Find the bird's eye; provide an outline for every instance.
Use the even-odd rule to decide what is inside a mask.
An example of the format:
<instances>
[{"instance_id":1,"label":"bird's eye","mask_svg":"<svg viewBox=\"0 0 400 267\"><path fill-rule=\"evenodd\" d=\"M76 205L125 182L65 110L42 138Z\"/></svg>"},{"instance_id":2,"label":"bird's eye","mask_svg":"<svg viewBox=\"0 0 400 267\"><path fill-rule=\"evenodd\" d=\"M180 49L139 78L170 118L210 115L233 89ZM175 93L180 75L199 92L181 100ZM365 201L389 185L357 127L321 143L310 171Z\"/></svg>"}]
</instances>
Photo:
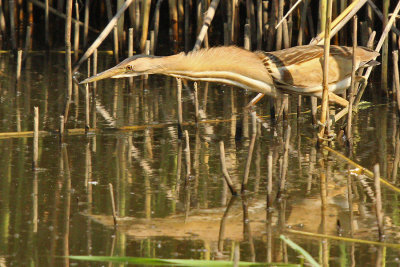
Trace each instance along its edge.
<instances>
[{"instance_id":1,"label":"bird's eye","mask_svg":"<svg viewBox=\"0 0 400 267\"><path fill-rule=\"evenodd\" d=\"M130 65L127 65L126 68L127 71L132 71L133 69L134 68Z\"/></svg>"}]
</instances>

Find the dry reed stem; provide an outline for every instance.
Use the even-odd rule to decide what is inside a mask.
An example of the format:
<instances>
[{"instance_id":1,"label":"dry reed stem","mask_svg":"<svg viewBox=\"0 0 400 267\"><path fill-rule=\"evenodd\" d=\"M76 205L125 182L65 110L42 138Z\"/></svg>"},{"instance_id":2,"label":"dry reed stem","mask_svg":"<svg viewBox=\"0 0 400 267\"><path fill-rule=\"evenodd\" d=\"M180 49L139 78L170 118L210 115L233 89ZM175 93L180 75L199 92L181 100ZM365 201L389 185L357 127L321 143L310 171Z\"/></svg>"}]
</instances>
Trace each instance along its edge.
<instances>
[{"instance_id":1,"label":"dry reed stem","mask_svg":"<svg viewBox=\"0 0 400 267\"><path fill-rule=\"evenodd\" d=\"M61 18L66 19L67 17L66 15L62 13L51 7L49 7L49 12ZM46 8L45 4L37 0L27 0L33 3L35 5L43 9L47 9ZM80 21L76 21L78 20L72 18L72 21L75 22L79 23L79 24L82 28L84 25L84 23ZM99 32L98 30L94 28L89 26L89 30L90 30L97 33Z\"/></svg>"},{"instance_id":2,"label":"dry reed stem","mask_svg":"<svg viewBox=\"0 0 400 267\"><path fill-rule=\"evenodd\" d=\"M356 70L356 57L355 53L357 46L357 22L358 24L357 16L354 16L353 19L353 48L352 63L351 84L349 91L350 90L348 98L349 103L348 108L347 125L346 130L346 134L348 142L351 148L352 140L352 134L351 130L352 124L352 115L353 103L354 99L353 99L356 81L355 82Z\"/></svg>"},{"instance_id":3,"label":"dry reed stem","mask_svg":"<svg viewBox=\"0 0 400 267\"><path fill-rule=\"evenodd\" d=\"M74 22L74 61L76 62L79 58L79 23L76 21L79 21L79 6L77 1L76 0L75 6L76 22ZM46 43L46 44L49 49L49 44ZM48 40L45 41L48 42ZM47 30L48 32L48 29L46 29ZM48 34L47 32L45 33ZM47 1L49 0L45 0ZM47 36L46 38L48 38Z\"/></svg>"},{"instance_id":4,"label":"dry reed stem","mask_svg":"<svg viewBox=\"0 0 400 267\"><path fill-rule=\"evenodd\" d=\"M39 109L38 107L34 107L34 122L33 141L33 169L36 170L38 166L38 147L39 129Z\"/></svg>"},{"instance_id":5,"label":"dry reed stem","mask_svg":"<svg viewBox=\"0 0 400 267\"><path fill-rule=\"evenodd\" d=\"M203 25L198 35L195 45L193 49L194 51L200 49L202 43L207 33L208 29L211 24L212 20L214 16L220 0L212 0L212 1L207 11L206 15L204 19Z\"/></svg>"},{"instance_id":6,"label":"dry reed stem","mask_svg":"<svg viewBox=\"0 0 400 267\"><path fill-rule=\"evenodd\" d=\"M90 112L89 95L89 87L87 83L85 86L85 127L86 131L90 129Z\"/></svg>"},{"instance_id":7,"label":"dry reed stem","mask_svg":"<svg viewBox=\"0 0 400 267\"><path fill-rule=\"evenodd\" d=\"M197 82L194 82L194 92L195 108L195 122L198 123L199 119L199 109L198 92L198 86Z\"/></svg>"},{"instance_id":8,"label":"dry reed stem","mask_svg":"<svg viewBox=\"0 0 400 267\"><path fill-rule=\"evenodd\" d=\"M88 36L89 20L89 10L90 0L86 0L85 2L84 9L84 15L83 38L83 46L86 47L87 47L88 40Z\"/></svg>"},{"instance_id":9,"label":"dry reed stem","mask_svg":"<svg viewBox=\"0 0 400 267\"><path fill-rule=\"evenodd\" d=\"M81 58L75 67L74 66L73 72L77 71L77 70L82 63L90 57L94 50L98 48L111 31L114 27L119 18L129 6L132 2L134 0L126 0L124 4L118 11L116 14L110 21L105 28L98 37L93 43L87 50Z\"/></svg>"},{"instance_id":10,"label":"dry reed stem","mask_svg":"<svg viewBox=\"0 0 400 267\"><path fill-rule=\"evenodd\" d=\"M47 50L50 46L50 41L49 24L49 0L45 0L45 37L45 43ZM78 30L79 28L79 12L76 12L77 20L78 21L73 21L78 24ZM79 6L78 5L78 3L76 1L76 6ZM77 10L79 10L78 7L76 9Z\"/></svg>"},{"instance_id":11,"label":"dry reed stem","mask_svg":"<svg viewBox=\"0 0 400 267\"><path fill-rule=\"evenodd\" d=\"M375 51L379 52L389 32L391 27L395 21L396 18L400 10L400 1L399 1L396 6L393 12L391 17L386 26L375 49ZM372 66L367 69L365 74L363 75L365 78L365 82L363 83L361 88L359 88L357 97L355 102L355 106L357 106L368 83L368 79L372 71L373 66Z\"/></svg>"},{"instance_id":12,"label":"dry reed stem","mask_svg":"<svg viewBox=\"0 0 400 267\"><path fill-rule=\"evenodd\" d=\"M347 157L333 149L329 147L325 146L322 147L322 148L330 152L332 152L332 154L344 160L349 164L353 166L358 169L357 172L359 174L364 174L372 179L374 176L373 172L358 164L351 160ZM398 188L382 178L380 178L380 180L381 182L392 190L398 193L400 193L400 188Z\"/></svg>"},{"instance_id":13,"label":"dry reed stem","mask_svg":"<svg viewBox=\"0 0 400 267\"><path fill-rule=\"evenodd\" d=\"M65 58L66 66L65 64L66 72L66 79L67 87L66 85L67 95L67 101L70 101L72 94L72 68L71 47L71 32L72 10L72 0L67 0L66 3L66 13L67 17L65 27L65 52L66 50Z\"/></svg>"},{"instance_id":14,"label":"dry reed stem","mask_svg":"<svg viewBox=\"0 0 400 267\"><path fill-rule=\"evenodd\" d=\"M181 138L182 136L182 125L183 121L182 108L182 82L180 78L178 78L176 79L177 83L177 95L178 113L178 137Z\"/></svg>"},{"instance_id":15,"label":"dry reed stem","mask_svg":"<svg viewBox=\"0 0 400 267\"><path fill-rule=\"evenodd\" d=\"M332 5L332 0L327 0L326 19L325 32L324 43L324 47L323 70L323 88L322 101L321 114L320 121L322 125L319 132L319 139L324 137L326 117L329 103L328 104L329 99L328 76L329 52L330 54L330 31L331 27Z\"/></svg>"},{"instance_id":16,"label":"dry reed stem","mask_svg":"<svg viewBox=\"0 0 400 267\"><path fill-rule=\"evenodd\" d=\"M22 50L18 50L17 59L17 63L16 78L16 82L19 83L20 81L21 72L22 62Z\"/></svg>"},{"instance_id":17,"label":"dry reed stem","mask_svg":"<svg viewBox=\"0 0 400 267\"><path fill-rule=\"evenodd\" d=\"M241 191L244 192L246 189L248 181L251 164L254 147L257 134L256 128L257 128L256 112L254 110L251 114L252 120L252 135L250 143L247 157L246 162L244 173L244 179L243 177L242 187Z\"/></svg>"},{"instance_id":18,"label":"dry reed stem","mask_svg":"<svg viewBox=\"0 0 400 267\"><path fill-rule=\"evenodd\" d=\"M367 0L369 5L376 14L378 17L382 22L384 21L384 17L383 14L375 4L372 0ZM392 24L391 29L396 35L400 35L400 30L395 27L395 25L393 25Z\"/></svg>"},{"instance_id":19,"label":"dry reed stem","mask_svg":"<svg viewBox=\"0 0 400 267\"><path fill-rule=\"evenodd\" d=\"M109 185L109 189L111 201L112 211L112 213L114 225L115 228L117 225L117 219L116 210L114 194L113 190L113 186L110 182Z\"/></svg>"},{"instance_id":20,"label":"dry reed stem","mask_svg":"<svg viewBox=\"0 0 400 267\"><path fill-rule=\"evenodd\" d=\"M337 17L335 19L331 24L330 34L330 38L332 38L339 30L345 26L350 19L356 14L361 7L365 4L367 0L357 0L353 2ZM312 44L322 44L324 41L325 37L325 31L323 31L315 38L309 43Z\"/></svg>"},{"instance_id":21,"label":"dry reed stem","mask_svg":"<svg viewBox=\"0 0 400 267\"><path fill-rule=\"evenodd\" d=\"M142 1L143 6L142 8L143 12L142 19L142 33L140 41L140 50L143 52L145 48L147 38L148 34L149 20L150 14L151 0L146 0Z\"/></svg>"},{"instance_id":22,"label":"dry reed stem","mask_svg":"<svg viewBox=\"0 0 400 267\"><path fill-rule=\"evenodd\" d=\"M185 130L184 133L186 146L184 150L185 151L186 167L186 172L187 180L191 173L191 166L190 149L190 142L189 135L187 130Z\"/></svg>"},{"instance_id":23,"label":"dry reed stem","mask_svg":"<svg viewBox=\"0 0 400 267\"><path fill-rule=\"evenodd\" d=\"M155 48L156 48L158 40L159 27L159 23L160 11L161 3L164 1L162 0L158 0L156 4L155 12L154 13L154 50L156 50Z\"/></svg>"},{"instance_id":24,"label":"dry reed stem","mask_svg":"<svg viewBox=\"0 0 400 267\"><path fill-rule=\"evenodd\" d=\"M223 173L225 180L229 188L232 195L237 195L237 193L227 169L225 155L224 143L225 142L221 141L219 143L220 152L221 168L221 169Z\"/></svg>"},{"instance_id":25,"label":"dry reed stem","mask_svg":"<svg viewBox=\"0 0 400 267\"><path fill-rule=\"evenodd\" d=\"M396 98L396 102L398 111L398 115L400 115L400 81L399 76L398 57L398 50L396 50L392 52L393 56L393 61L394 77L394 81Z\"/></svg>"},{"instance_id":26,"label":"dry reed stem","mask_svg":"<svg viewBox=\"0 0 400 267\"><path fill-rule=\"evenodd\" d=\"M400 248L400 244L392 243L387 243L374 241L366 240L359 239L346 237L329 235L325 234L314 233L296 230L288 229L285 231L292 234L296 234L308 236L315 238L326 238L334 240L339 240L339 241L355 243L366 244L377 246L389 247L396 248Z\"/></svg>"},{"instance_id":27,"label":"dry reed stem","mask_svg":"<svg viewBox=\"0 0 400 267\"><path fill-rule=\"evenodd\" d=\"M375 164L374 167L374 174L375 194L375 205L376 213L378 228L378 232L380 241L383 241L384 232L384 228L382 204L381 192L380 179L380 175L379 164Z\"/></svg>"}]
</instances>

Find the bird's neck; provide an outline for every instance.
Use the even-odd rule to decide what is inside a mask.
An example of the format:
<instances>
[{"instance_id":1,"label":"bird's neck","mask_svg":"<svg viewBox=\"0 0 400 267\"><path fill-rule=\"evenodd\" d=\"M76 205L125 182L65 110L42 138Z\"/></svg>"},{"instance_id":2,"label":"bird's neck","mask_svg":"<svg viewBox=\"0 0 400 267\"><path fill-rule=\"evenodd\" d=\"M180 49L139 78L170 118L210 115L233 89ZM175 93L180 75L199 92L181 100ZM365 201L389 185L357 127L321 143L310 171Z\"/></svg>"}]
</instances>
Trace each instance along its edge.
<instances>
[{"instance_id":1,"label":"bird's neck","mask_svg":"<svg viewBox=\"0 0 400 267\"><path fill-rule=\"evenodd\" d=\"M249 51L235 47L214 47L216 48L204 49L186 54L182 53L176 55L165 57L160 57L156 59L159 67L158 73L181 78L200 81L218 82L236 86L253 91L262 93L276 97L279 94L273 85L272 79L267 70L264 66L260 58L255 54Z\"/></svg>"}]
</instances>

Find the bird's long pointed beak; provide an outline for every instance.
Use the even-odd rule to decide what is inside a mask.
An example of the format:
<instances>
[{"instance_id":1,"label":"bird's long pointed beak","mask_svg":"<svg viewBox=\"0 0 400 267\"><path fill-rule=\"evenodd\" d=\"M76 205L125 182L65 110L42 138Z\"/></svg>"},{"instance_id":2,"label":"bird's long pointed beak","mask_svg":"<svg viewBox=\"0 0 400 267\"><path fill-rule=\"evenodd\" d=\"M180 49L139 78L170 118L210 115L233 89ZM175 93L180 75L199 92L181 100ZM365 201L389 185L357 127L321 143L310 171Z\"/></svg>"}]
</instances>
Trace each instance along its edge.
<instances>
[{"instance_id":1,"label":"bird's long pointed beak","mask_svg":"<svg viewBox=\"0 0 400 267\"><path fill-rule=\"evenodd\" d=\"M123 74L125 70L124 69L119 67L120 66L116 66L112 68L111 68L91 77L87 78L79 83L80 84L84 84L93 82L98 81L103 79L112 77Z\"/></svg>"}]
</instances>

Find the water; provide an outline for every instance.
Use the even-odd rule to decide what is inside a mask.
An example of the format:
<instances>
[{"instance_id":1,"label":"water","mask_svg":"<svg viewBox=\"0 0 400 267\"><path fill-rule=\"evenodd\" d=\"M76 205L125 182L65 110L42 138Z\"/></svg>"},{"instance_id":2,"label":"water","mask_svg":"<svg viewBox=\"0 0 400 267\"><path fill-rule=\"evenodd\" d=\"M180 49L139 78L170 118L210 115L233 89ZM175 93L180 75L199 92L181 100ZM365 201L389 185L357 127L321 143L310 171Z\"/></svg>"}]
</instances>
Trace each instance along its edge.
<instances>
[{"instance_id":1,"label":"water","mask_svg":"<svg viewBox=\"0 0 400 267\"><path fill-rule=\"evenodd\" d=\"M298 254L279 239L280 234L285 235L308 251L317 261L334 266L354 266L399 265L399 248L341 241L330 238L312 237L294 231L356 238L363 240L379 241L373 197L367 190L375 188L372 181L364 176L348 175L348 171L355 168L332 153L315 147L315 130L311 125L309 112L297 120L295 115L289 116L290 138L285 154L285 138L288 133L287 123L280 123L273 127L268 117L258 124L249 177L248 189L244 197L232 198L222 175L218 141L224 141L226 159L229 173L236 186L242 181L252 135L251 118L243 122L243 108L253 95L228 86L199 84L200 106L209 122L195 125L192 89L183 89L183 115L190 140L190 175L187 175L186 143L177 139L177 115L176 84L175 79L151 75L148 80L135 79L130 87L128 80L106 80L97 83L97 113L91 112L91 123L96 120L97 132L85 135L81 132L69 133L61 146L57 133L60 115L64 113L65 85L63 67L64 55L53 53L48 58L43 54L29 54L18 89L14 83L15 58L7 54L0 54L0 132L31 131L33 126L33 106L39 106L40 129L49 133L39 138L39 157L37 170L32 170L33 146L31 137L0 138L0 262L6 266L50 266L77 265L104 266L105 263L82 263L59 256L92 255L196 259L232 259L236 247L240 248L240 260L246 261L299 263ZM354 118L354 153L350 158L371 171L375 163L380 163L381 176L398 186L397 171L399 148L397 118L390 103L361 110ZM382 193L385 227L385 242L398 244L399 210L398 194L382 184ZM85 124L83 87L74 92L66 129L83 129ZM267 213L268 156L273 162L271 206ZM109 184L112 184L119 221L114 229ZM100 71L112 66L112 56L100 54ZM268 102L265 98L256 107L259 116L268 115ZM336 141L332 148L345 155L346 148ZM134 129L112 130L111 126L141 126ZM241 141L235 139L238 125L243 125ZM96 109L92 102L91 111Z\"/></svg>"}]
</instances>

